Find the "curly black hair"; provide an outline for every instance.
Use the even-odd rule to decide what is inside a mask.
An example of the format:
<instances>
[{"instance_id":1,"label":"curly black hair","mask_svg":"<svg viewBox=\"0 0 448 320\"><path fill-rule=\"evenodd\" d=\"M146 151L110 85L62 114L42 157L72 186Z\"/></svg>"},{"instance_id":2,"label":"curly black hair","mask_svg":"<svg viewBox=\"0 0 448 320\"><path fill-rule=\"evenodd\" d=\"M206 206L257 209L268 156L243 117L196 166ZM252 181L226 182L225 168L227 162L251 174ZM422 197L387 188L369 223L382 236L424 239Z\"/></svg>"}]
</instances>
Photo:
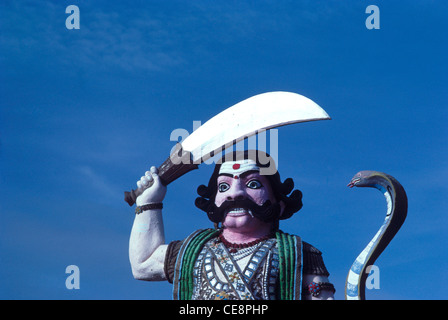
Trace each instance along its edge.
<instances>
[{"instance_id":1,"label":"curly black hair","mask_svg":"<svg viewBox=\"0 0 448 320\"><path fill-rule=\"evenodd\" d=\"M207 186L201 185L196 189L199 196L195 201L195 205L200 209L206 212L210 220L215 223L222 222L223 217L214 216L215 202L215 198L217 191L217 180L221 165L223 163L227 161L236 161L246 159L254 160L260 168L265 168L271 166L275 167L275 163L272 157L268 154L262 151L247 150L245 151L235 151L222 157L221 160L216 163L215 168ZM277 217L277 221L287 219L302 208L302 192L299 190L295 190L291 193L294 187L294 183L292 179L288 178L283 182L281 181L279 172L276 170L272 170L276 172L265 176L268 180L273 190L275 199L279 202L282 201L285 206L283 213L280 217ZM263 160L269 159L267 163Z\"/></svg>"}]
</instances>

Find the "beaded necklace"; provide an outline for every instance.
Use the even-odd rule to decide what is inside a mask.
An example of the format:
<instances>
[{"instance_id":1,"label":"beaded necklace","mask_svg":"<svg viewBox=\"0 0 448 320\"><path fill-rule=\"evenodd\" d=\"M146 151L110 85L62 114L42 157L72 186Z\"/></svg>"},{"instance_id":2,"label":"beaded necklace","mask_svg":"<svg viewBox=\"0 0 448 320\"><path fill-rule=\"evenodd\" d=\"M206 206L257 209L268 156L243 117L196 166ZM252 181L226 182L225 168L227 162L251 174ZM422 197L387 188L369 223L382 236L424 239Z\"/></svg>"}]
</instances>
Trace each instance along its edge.
<instances>
[{"instance_id":1,"label":"beaded necklace","mask_svg":"<svg viewBox=\"0 0 448 320\"><path fill-rule=\"evenodd\" d=\"M249 242L245 243L232 243L226 240L222 234L221 232L219 235L219 240L228 248L230 253L236 253L238 250L253 247L258 244L273 237L275 236L273 234L269 234L265 236Z\"/></svg>"}]
</instances>

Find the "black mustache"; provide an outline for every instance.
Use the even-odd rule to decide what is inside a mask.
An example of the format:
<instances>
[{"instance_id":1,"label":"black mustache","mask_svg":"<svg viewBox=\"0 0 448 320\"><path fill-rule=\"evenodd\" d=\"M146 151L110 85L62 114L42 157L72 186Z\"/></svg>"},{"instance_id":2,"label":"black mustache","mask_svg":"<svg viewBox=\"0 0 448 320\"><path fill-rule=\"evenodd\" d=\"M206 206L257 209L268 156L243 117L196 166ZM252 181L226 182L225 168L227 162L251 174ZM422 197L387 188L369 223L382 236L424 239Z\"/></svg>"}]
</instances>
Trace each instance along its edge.
<instances>
[{"instance_id":1,"label":"black mustache","mask_svg":"<svg viewBox=\"0 0 448 320\"><path fill-rule=\"evenodd\" d=\"M253 201L249 199L245 199L241 200L229 200L225 201L218 207L214 204L212 205L213 209L209 213L209 218L211 213L213 217L212 221L217 222L222 222L229 211L235 208L242 208L250 210L253 216L258 219L264 222L272 222L278 219L280 215L281 208L279 203L272 203L269 199L263 205L259 205Z\"/></svg>"}]
</instances>

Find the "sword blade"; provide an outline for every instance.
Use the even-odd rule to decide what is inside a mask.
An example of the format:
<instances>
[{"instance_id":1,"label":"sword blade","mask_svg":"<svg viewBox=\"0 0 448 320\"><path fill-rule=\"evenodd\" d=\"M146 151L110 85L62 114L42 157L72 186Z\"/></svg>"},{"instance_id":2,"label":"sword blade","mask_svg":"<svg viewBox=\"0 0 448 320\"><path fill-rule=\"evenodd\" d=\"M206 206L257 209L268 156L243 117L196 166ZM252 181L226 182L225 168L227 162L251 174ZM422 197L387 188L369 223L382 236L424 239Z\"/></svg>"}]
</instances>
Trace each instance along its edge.
<instances>
[{"instance_id":1,"label":"sword blade","mask_svg":"<svg viewBox=\"0 0 448 320\"><path fill-rule=\"evenodd\" d=\"M261 131L295 123L331 119L329 115L321 107L311 100L301 95L295 93L278 91L260 94L247 99L221 112L206 122L185 139L182 143L182 149L191 153L193 162L198 163L205 161L214 153L220 152L224 146L240 141Z\"/></svg>"}]
</instances>

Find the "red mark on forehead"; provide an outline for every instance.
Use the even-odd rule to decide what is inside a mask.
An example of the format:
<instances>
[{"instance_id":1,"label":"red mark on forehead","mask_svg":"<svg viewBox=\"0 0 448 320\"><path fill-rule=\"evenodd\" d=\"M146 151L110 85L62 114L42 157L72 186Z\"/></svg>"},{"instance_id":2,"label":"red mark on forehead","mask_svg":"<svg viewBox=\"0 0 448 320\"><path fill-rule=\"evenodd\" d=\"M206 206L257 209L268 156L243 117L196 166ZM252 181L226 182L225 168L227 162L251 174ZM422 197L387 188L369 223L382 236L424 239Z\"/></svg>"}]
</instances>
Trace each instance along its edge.
<instances>
[{"instance_id":1,"label":"red mark on forehead","mask_svg":"<svg viewBox=\"0 0 448 320\"><path fill-rule=\"evenodd\" d=\"M234 179L238 179L239 178L236 174L234 177Z\"/></svg>"},{"instance_id":2,"label":"red mark on forehead","mask_svg":"<svg viewBox=\"0 0 448 320\"><path fill-rule=\"evenodd\" d=\"M232 167L235 171L236 170L240 168L240 164L236 163L235 164L234 163Z\"/></svg>"}]
</instances>

